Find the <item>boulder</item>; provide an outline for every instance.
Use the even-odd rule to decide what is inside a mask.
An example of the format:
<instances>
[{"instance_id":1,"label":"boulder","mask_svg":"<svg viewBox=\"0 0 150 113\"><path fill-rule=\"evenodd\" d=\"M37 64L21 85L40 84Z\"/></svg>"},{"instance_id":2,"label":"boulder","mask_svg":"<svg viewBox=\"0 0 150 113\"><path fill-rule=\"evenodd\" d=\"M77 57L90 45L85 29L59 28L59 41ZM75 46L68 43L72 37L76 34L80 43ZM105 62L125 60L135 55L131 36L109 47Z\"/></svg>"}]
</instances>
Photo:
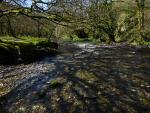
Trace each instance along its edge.
<instances>
[{"instance_id":1,"label":"boulder","mask_svg":"<svg viewBox=\"0 0 150 113\"><path fill-rule=\"evenodd\" d=\"M1 41L0 39L0 64L10 64L25 63L29 63L34 61L39 60L47 55L49 55L56 54L58 46L58 44L53 42L43 41L36 43L36 44L31 42L21 41L23 40L19 41Z\"/></svg>"}]
</instances>

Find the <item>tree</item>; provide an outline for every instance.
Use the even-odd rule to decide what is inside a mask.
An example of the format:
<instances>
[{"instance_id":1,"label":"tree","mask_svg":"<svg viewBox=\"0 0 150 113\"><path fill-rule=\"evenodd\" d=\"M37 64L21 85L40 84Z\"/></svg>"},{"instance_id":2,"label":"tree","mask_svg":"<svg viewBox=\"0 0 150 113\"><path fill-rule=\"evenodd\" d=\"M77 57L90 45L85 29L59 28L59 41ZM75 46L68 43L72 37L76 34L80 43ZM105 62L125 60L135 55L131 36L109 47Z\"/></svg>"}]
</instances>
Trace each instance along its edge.
<instances>
[{"instance_id":1,"label":"tree","mask_svg":"<svg viewBox=\"0 0 150 113\"><path fill-rule=\"evenodd\" d=\"M91 0L89 10L89 18L91 25L93 33L93 37L98 38L99 38L103 41L102 36L101 34L106 34L108 36L109 40L109 42L115 42L115 38L116 24L116 18L117 20L115 10L112 9L113 2L109 0L110 1L106 0Z\"/></svg>"},{"instance_id":2,"label":"tree","mask_svg":"<svg viewBox=\"0 0 150 113\"><path fill-rule=\"evenodd\" d=\"M7 18L8 30L8 34L9 32L11 36L16 37L17 37L15 33L13 27L12 29L11 16L7 15L6 18Z\"/></svg>"},{"instance_id":3,"label":"tree","mask_svg":"<svg viewBox=\"0 0 150 113\"><path fill-rule=\"evenodd\" d=\"M145 0L135 0L137 4L137 8L138 20L139 31L141 36L141 42L144 36L144 10L145 4Z\"/></svg>"}]
</instances>

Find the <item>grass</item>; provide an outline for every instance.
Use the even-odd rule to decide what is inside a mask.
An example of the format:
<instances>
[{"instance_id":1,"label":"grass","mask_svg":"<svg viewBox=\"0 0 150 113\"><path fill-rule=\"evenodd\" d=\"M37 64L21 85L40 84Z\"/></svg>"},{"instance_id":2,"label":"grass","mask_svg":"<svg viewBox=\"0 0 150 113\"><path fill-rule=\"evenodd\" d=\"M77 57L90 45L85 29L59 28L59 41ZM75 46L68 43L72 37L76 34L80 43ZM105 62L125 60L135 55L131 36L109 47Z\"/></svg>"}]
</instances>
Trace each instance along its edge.
<instances>
[{"instance_id":1,"label":"grass","mask_svg":"<svg viewBox=\"0 0 150 113\"><path fill-rule=\"evenodd\" d=\"M7 36L2 36L4 37L0 37L0 57L4 59L5 60L1 60L0 62L5 64L6 60L7 62L7 57L10 57L8 58L12 60L8 62L8 64L10 63L11 65L11 61L17 61L18 56L19 57L21 58L23 62L28 62L33 61L40 58L44 57L46 55L51 54L55 54L57 51L57 44L52 42L49 42L48 39L44 38L28 37L23 37L15 38Z\"/></svg>"},{"instance_id":2,"label":"grass","mask_svg":"<svg viewBox=\"0 0 150 113\"><path fill-rule=\"evenodd\" d=\"M38 45L42 45L40 44L43 43L48 44L48 40L45 38L40 38L34 37L24 36L17 38L12 37L8 36L4 36L0 37L0 46L4 48L8 48L8 46L12 48L16 48L17 45L19 48L30 47L28 46L33 47L34 47Z\"/></svg>"},{"instance_id":3,"label":"grass","mask_svg":"<svg viewBox=\"0 0 150 113\"><path fill-rule=\"evenodd\" d=\"M33 37L27 36L24 36L20 37L20 39L27 42L31 42L35 44L40 43L38 42L48 41L48 39L47 38L43 38Z\"/></svg>"},{"instance_id":4,"label":"grass","mask_svg":"<svg viewBox=\"0 0 150 113\"><path fill-rule=\"evenodd\" d=\"M150 42L145 41L144 40L143 45L150 46Z\"/></svg>"},{"instance_id":5,"label":"grass","mask_svg":"<svg viewBox=\"0 0 150 113\"><path fill-rule=\"evenodd\" d=\"M92 37L84 39L85 38L79 38L78 36L74 35L72 36L72 40L70 36L66 35L64 35L63 37L62 35L62 40L65 41L78 43L87 42L94 44L99 44L102 42L98 39L95 39Z\"/></svg>"},{"instance_id":6,"label":"grass","mask_svg":"<svg viewBox=\"0 0 150 113\"><path fill-rule=\"evenodd\" d=\"M8 36L2 36L1 35L0 40L5 43L16 44L20 43L23 44L33 43L35 45L40 42L45 41L47 42L49 40L46 38L41 38L26 36L24 36L17 38L12 37Z\"/></svg>"}]
</instances>

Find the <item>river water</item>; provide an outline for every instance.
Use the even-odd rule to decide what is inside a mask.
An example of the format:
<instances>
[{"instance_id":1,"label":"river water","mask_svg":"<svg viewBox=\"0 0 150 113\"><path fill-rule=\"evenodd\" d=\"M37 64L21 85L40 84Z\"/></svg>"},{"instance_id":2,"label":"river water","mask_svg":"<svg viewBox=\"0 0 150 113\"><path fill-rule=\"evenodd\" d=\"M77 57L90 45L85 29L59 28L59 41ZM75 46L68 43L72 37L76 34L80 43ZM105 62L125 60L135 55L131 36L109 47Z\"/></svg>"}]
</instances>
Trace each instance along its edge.
<instances>
[{"instance_id":1,"label":"river water","mask_svg":"<svg viewBox=\"0 0 150 113\"><path fill-rule=\"evenodd\" d=\"M150 49L148 48L119 47L102 45L100 46L87 43L82 43L80 44L69 44L60 46L60 52L58 55L44 58L42 61L38 61L30 64L26 64L6 66L0 66L0 113L67 113L150 113ZM54 80L56 83L56 87L51 87L51 84Z\"/></svg>"}]
</instances>

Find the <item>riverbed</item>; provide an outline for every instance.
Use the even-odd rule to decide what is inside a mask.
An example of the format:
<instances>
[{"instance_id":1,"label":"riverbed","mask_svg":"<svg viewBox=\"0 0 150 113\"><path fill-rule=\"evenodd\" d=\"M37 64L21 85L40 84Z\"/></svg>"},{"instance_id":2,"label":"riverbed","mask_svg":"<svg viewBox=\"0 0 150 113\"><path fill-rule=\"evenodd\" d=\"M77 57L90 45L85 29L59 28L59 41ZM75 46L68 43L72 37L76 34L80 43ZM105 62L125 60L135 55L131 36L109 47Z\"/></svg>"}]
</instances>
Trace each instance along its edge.
<instances>
[{"instance_id":1,"label":"riverbed","mask_svg":"<svg viewBox=\"0 0 150 113\"><path fill-rule=\"evenodd\" d=\"M87 43L82 43L78 44L74 43L75 44L60 45L60 53L55 56L47 57L42 60L33 63L27 64L0 66L0 113L66 113L150 113L150 48L121 47L101 45L95 45ZM56 86L52 88L52 83L55 82Z\"/></svg>"}]
</instances>

